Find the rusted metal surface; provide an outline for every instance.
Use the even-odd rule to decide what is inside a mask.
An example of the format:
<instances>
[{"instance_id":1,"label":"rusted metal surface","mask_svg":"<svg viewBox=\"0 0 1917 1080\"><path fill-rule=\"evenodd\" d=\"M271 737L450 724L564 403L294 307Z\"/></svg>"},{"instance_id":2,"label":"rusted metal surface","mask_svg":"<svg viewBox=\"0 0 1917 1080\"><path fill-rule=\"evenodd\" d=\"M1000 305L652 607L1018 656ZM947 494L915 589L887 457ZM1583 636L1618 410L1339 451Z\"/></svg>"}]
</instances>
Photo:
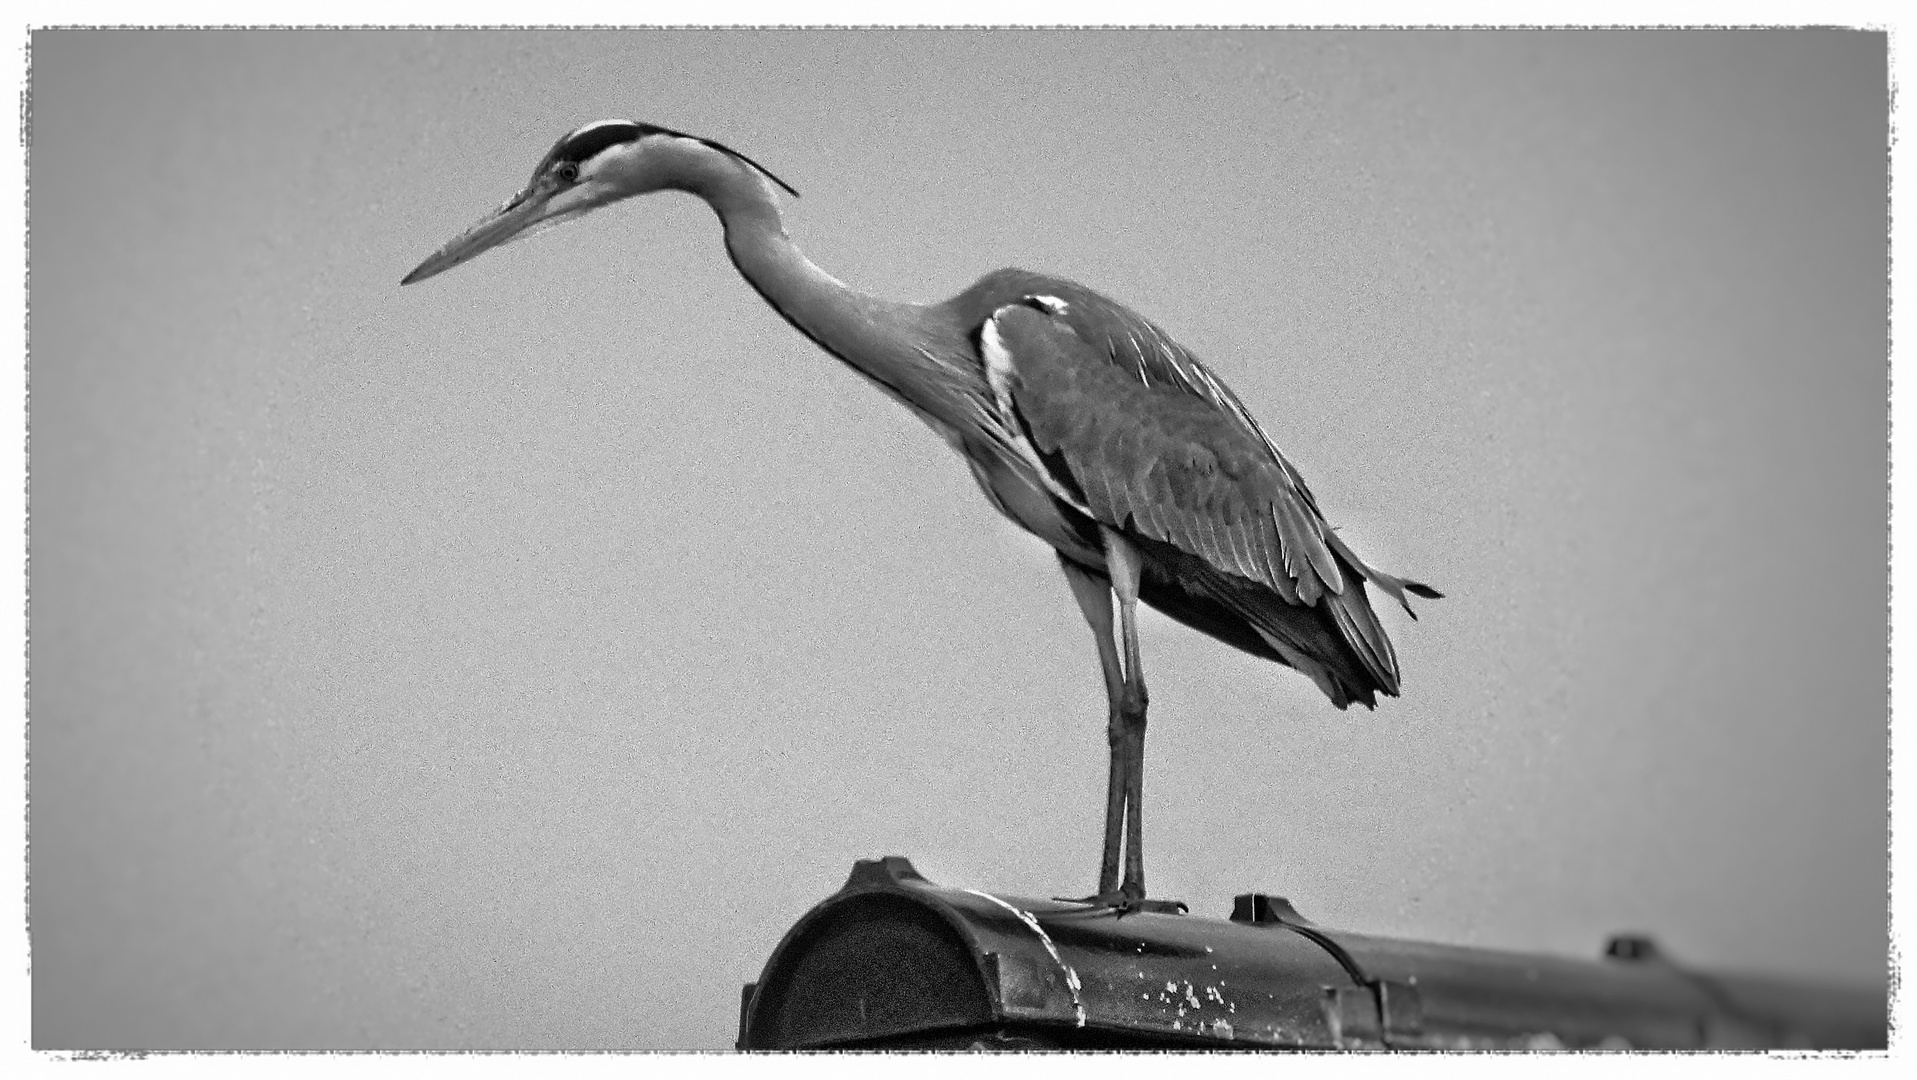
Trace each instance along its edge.
<instances>
[{"instance_id":1,"label":"rusted metal surface","mask_svg":"<svg viewBox=\"0 0 1917 1080\"><path fill-rule=\"evenodd\" d=\"M967 1049L1166 1047L1265 1049L1457 1049L1883 1047L1886 1038L1882 995L1776 980L1702 975L1672 966L1647 939L1622 939L1601 959L1582 960L1385 939L1315 926L1278 896L1238 896L1230 921L1158 912L1126 913L1064 901L1005 896L929 883L901 857L858 862L842 890L809 912L788 932L741 1001L741 1049L910 1046Z\"/></svg>"}]
</instances>

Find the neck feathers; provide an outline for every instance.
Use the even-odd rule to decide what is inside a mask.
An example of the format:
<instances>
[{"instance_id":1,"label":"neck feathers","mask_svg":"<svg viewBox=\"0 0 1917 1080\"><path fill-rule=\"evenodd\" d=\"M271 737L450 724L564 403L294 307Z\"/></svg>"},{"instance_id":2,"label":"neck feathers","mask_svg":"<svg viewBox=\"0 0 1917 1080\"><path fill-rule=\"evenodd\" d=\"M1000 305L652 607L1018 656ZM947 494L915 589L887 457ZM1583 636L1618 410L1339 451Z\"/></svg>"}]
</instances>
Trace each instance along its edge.
<instances>
[{"instance_id":1,"label":"neck feathers","mask_svg":"<svg viewBox=\"0 0 1917 1080\"><path fill-rule=\"evenodd\" d=\"M729 237L735 224L751 219L784 235L783 222L776 187L763 171L747 160L723 148L688 137L663 136L664 142L653 151L666 165L668 172L667 186L696 195L711 205L726 225Z\"/></svg>"},{"instance_id":2,"label":"neck feathers","mask_svg":"<svg viewBox=\"0 0 1917 1080\"><path fill-rule=\"evenodd\" d=\"M889 301L858 291L824 271L804 255L786 233L775 184L755 165L720 148L685 139L671 146L672 178L668 185L698 196L710 205L723 223L727 250L736 268L761 297L805 337L861 373L949 437L974 412L968 379L940 358L940 347L926 325L927 309L920 305Z\"/></svg>"}]
</instances>

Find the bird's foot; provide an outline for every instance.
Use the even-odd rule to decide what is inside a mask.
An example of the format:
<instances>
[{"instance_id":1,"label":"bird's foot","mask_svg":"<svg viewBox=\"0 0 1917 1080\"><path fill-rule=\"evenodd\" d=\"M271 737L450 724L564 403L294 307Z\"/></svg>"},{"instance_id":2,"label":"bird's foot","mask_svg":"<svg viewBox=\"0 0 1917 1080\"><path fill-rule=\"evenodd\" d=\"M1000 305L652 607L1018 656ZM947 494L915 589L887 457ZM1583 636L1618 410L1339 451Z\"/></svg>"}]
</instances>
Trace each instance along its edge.
<instances>
[{"instance_id":1,"label":"bird's foot","mask_svg":"<svg viewBox=\"0 0 1917 1080\"><path fill-rule=\"evenodd\" d=\"M1060 902L1087 905L1095 909L1112 909L1120 916L1137 913L1184 914L1190 909L1183 901L1150 899L1120 890L1099 893L1083 898L1053 897Z\"/></svg>"}]
</instances>

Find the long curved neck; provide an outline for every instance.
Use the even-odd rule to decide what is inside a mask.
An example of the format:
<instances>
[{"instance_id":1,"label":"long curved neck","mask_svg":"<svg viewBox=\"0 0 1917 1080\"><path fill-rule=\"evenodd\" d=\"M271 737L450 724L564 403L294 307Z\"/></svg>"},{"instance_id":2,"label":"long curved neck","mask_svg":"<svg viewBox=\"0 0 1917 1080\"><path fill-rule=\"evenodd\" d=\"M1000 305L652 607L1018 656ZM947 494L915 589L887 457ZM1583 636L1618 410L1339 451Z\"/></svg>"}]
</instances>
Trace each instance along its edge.
<instances>
[{"instance_id":1,"label":"long curved neck","mask_svg":"<svg viewBox=\"0 0 1917 1080\"><path fill-rule=\"evenodd\" d=\"M742 162L715 153L687 161L673 185L700 197L712 207L722 222L728 254L741 274L764 299L801 333L886 389L923 416L951 426L961 395L925 320L925 306L885 300L859 291L831 276L806 257L786 233L777 200L769 184Z\"/></svg>"}]
</instances>

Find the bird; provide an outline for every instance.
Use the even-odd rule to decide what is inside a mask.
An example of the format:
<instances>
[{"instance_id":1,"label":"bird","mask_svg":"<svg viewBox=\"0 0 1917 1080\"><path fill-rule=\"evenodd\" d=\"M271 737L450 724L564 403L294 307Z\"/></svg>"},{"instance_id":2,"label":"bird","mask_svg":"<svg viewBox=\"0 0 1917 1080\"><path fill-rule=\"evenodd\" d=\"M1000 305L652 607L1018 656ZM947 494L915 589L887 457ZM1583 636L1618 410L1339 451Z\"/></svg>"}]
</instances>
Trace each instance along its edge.
<instances>
[{"instance_id":1,"label":"bird","mask_svg":"<svg viewBox=\"0 0 1917 1080\"><path fill-rule=\"evenodd\" d=\"M591 122L557 139L521 190L406 274L402 286L424 281L492 249L628 198L675 191L701 199L717 214L729 258L744 279L792 328L910 410L956 450L995 509L1050 547L1095 640L1107 697L1108 784L1097 888L1079 902L1094 910L1183 911L1182 903L1147 897L1143 865L1142 794L1148 695L1141 664L1137 612L1141 603L1224 644L1303 673L1340 710L1400 693L1400 673L1392 644L1367 598L1374 585L1416 618L1406 594L1439 599L1437 589L1369 566L1330 526L1303 478L1223 380L1151 321L1093 290L1056 276L1010 268L990 271L955 296L935 304L895 301L867 294L833 277L805 256L786 231L781 198L799 193L761 164L720 142L649 123L617 119Z\"/></svg>"}]
</instances>

